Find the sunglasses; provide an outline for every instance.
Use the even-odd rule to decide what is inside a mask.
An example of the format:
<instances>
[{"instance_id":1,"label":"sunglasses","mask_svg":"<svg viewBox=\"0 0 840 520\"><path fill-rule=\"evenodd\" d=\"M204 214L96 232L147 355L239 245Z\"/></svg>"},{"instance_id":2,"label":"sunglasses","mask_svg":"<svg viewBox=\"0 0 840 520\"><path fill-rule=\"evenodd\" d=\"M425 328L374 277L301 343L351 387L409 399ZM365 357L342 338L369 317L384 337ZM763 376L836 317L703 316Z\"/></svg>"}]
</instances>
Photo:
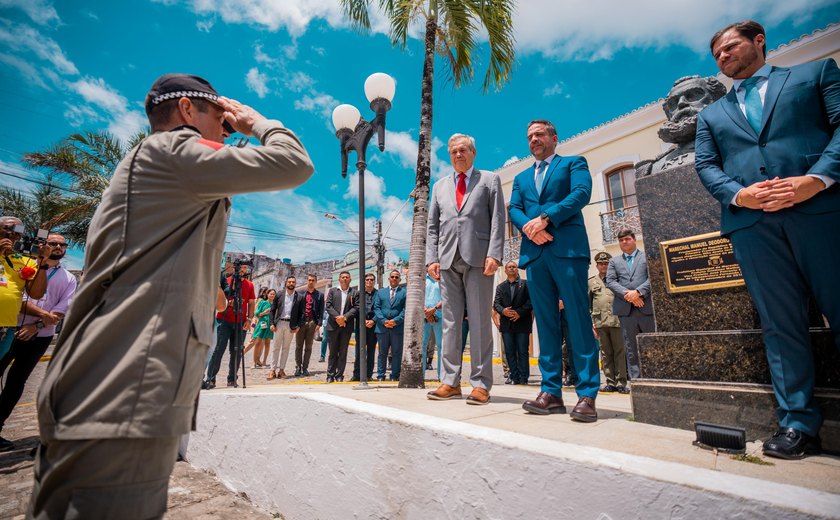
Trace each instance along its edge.
<instances>
[{"instance_id":1,"label":"sunglasses","mask_svg":"<svg viewBox=\"0 0 840 520\"><path fill-rule=\"evenodd\" d=\"M59 247L66 248L68 244L64 242L47 242L47 246L48 245L52 247Z\"/></svg>"},{"instance_id":2,"label":"sunglasses","mask_svg":"<svg viewBox=\"0 0 840 520\"><path fill-rule=\"evenodd\" d=\"M401 277L399 276L389 276L390 279L398 279Z\"/></svg>"}]
</instances>

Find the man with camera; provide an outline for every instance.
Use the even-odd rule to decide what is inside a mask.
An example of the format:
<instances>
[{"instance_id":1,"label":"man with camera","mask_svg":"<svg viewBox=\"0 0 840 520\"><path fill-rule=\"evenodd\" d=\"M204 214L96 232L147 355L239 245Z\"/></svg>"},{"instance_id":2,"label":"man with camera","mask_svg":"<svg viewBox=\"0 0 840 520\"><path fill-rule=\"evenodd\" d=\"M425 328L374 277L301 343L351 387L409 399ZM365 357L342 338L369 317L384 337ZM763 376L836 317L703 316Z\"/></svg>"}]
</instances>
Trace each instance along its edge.
<instances>
[{"instance_id":1,"label":"man with camera","mask_svg":"<svg viewBox=\"0 0 840 520\"><path fill-rule=\"evenodd\" d=\"M55 333L56 325L64 316L75 292L77 284L76 278L61 266L60 260L64 257L67 245L65 238L61 234L52 233L47 236L46 244L51 248L52 252L44 262L47 281L47 291L40 299L34 300L28 296L18 317L18 327L8 353L0 359L0 373L4 373L9 368L0 396L0 431L17 404L23 392L26 381L39 361L46 351ZM12 450L15 446L13 442L0 437L0 451Z\"/></svg>"},{"instance_id":2,"label":"man with camera","mask_svg":"<svg viewBox=\"0 0 840 520\"><path fill-rule=\"evenodd\" d=\"M27 517L40 518L159 518L166 512L168 480L175 463L180 437L191 429L212 327L210 321L219 282L217 266L224 242L232 194L295 188L307 180L315 168L298 138L279 121L269 119L237 101L219 96L209 82L197 76L168 73L155 81L144 103L153 133L136 145L118 165L91 222L86 243L85 274L70 308L37 399L41 439L34 465L35 483ZM260 140L260 146L226 147L223 142L234 130Z\"/></svg>"},{"instance_id":3,"label":"man with camera","mask_svg":"<svg viewBox=\"0 0 840 520\"><path fill-rule=\"evenodd\" d=\"M16 331L18 315L22 308L24 289L31 298L40 299L46 291L47 279L45 260L52 254L52 249L46 244L40 246L35 258L22 254L21 247L24 230L21 220L12 216L2 216L0 220L0 253L3 257L0 261L0 358L4 357L10 348Z\"/></svg>"}]
</instances>

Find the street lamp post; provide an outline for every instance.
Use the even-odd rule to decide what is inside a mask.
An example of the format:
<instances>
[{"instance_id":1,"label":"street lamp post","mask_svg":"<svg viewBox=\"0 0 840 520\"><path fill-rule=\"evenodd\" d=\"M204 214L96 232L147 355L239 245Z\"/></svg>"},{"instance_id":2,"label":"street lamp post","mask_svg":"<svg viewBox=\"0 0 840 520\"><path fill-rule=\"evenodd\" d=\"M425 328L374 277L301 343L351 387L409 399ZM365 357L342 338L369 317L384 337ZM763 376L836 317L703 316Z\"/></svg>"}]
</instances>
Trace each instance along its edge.
<instances>
[{"instance_id":1,"label":"street lamp post","mask_svg":"<svg viewBox=\"0 0 840 520\"><path fill-rule=\"evenodd\" d=\"M378 145L381 152L385 150L385 114L390 109L395 90L395 80L385 73L374 73L366 79L364 87L365 93L375 116L370 122L364 120L358 109L351 105L343 104L335 108L332 115L333 123L336 129L336 136L340 141L342 177L346 179L349 152L355 151L357 158L359 209L359 285L360 301L359 326L357 340L359 344L360 360L360 387L367 387L368 376L367 372L366 329L364 322L367 307L366 300L367 295L363 286L366 267L364 185L364 175L366 168L366 148L374 134L378 134Z\"/></svg>"}]
</instances>

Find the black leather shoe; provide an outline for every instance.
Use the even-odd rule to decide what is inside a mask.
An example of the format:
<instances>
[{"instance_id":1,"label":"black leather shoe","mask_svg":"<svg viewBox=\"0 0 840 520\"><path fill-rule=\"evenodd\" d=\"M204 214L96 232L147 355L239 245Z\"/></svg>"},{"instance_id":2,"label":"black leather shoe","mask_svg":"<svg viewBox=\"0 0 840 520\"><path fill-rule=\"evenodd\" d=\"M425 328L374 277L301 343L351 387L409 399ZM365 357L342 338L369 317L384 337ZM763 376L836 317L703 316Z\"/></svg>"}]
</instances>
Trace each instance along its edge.
<instances>
[{"instance_id":1,"label":"black leather shoe","mask_svg":"<svg viewBox=\"0 0 840 520\"><path fill-rule=\"evenodd\" d=\"M297 367L294 373L294 377L298 377L301 376L301 369Z\"/></svg>"},{"instance_id":2,"label":"black leather shoe","mask_svg":"<svg viewBox=\"0 0 840 520\"><path fill-rule=\"evenodd\" d=\"M807 455L815 455L821 453L821 442L818 436L813 437L793 428L779 428L779 430L768 440L763 443L763 453L768 456L790 460L794 460L803 458Z\"/></svg>"},{"instance_id":3,"label":"black leather shoe","mask_svg":"<svg viewBox=\"0 0 840 520\"><path fill-rule=\"evenodd\" d=\"M350 382L356 382L360 381L360 380L359 376L352 376L350 380Z\"/></svg>"},{"instance_id":4,"label":"black leather shoe","mask_svg":"<svg viewBox=\"0 0 840 520\"><path fill-rule=\"evenodd\" d=\"M379 381L384 381L386 380L385 376L378 376L377 379Z\"/></svg>"},{"instance_id":5,"label":"black leather shoe","mask_svg":"<svg viewBox=\"0 0 840 520\"><path fill-rule=\"evenodd\" d=\"M562 397L555 396L546 392L540 392L535 400L531 401L532 400L525 401L522 406L527 412L541 415L556 414L562 414L567 412Z\"/></svg>"},{"instance_id":6,"label":"black leather shoe","mask_svg":"<svg viewBox=\"0 0 840 520\"><path fill-rule=\"evenodd\" d=\"M0 452L3 452L12 450L15 446L14 442L8 440L2 437L0 437Z\"/></svg>"},{"instance_id":7,"label":"black leather shoe","mask_svg":"<svg viewBox=\"0 0 840 520\"><path fill-rule=\"evenodd\" d=\"M625 386L617 386L616 389L617 392L621 394L630 394L630 388Z\"/></svg>"},{"instance_id":8,"label":"black leather shoe","mask_svg":"<svg viewBox=\"0 0 840 520\"><path fill-rule=\"evenodd\" d=\"M326 383L332 383L336 380L335 379L334 377L330 375L331 376L327 376L326 381Z\"/></svg>"},{"instance_id":9,"label":"black leather shoe","mask_svg":"<svg viewBox=\"0 0 840 520\"><path fill-rule=\"evenodd\" d=\"M307 377L308 377L311 375L308 369L304 369L301 371L301 375Z\"/></svg>"},{"instance_id":10,"label":"black leather shoe","mask_svg":"<svg viewBox=\"0 0 840 520\"><path fill-rule=\"evenodd\" d=\"M338 382L343 382L344 380L344 376L336 376L335 379Z\"/></svg>"},{"instance_id":11,"label":"black leather shoe","mask_svg":"<svg viewBox=\"0 0 840 520\"><path fill-rule=\"evenodd\" d=\"M509 385L514 383L512 379L508 377L504 382L504 384Z\"/></svg>"},{"instance_id":12,"label":"black leather shoe","mask_svg":"<svg viewBox=\"0 0 840 520\"><path fill-rule=\"evenodd\" d=\"M611 384L606 384L600 388L599 392L618 392L617 387Z\"/></svg>"}]
</instances>

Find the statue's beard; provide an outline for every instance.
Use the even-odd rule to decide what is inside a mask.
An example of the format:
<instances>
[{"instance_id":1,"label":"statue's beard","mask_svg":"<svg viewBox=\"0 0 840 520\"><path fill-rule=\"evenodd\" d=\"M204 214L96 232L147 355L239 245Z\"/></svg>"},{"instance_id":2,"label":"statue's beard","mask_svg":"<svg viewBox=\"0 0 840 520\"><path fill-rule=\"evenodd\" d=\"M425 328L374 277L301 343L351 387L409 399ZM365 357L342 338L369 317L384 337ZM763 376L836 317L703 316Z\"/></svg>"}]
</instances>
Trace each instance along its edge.
<instances>
[{"instance_id":1,"label":"statue's beard","mask_svg":"<svg viewBox=\"0 0 840 520\"><path fill-rule=\"evenodd\" d=\"M666 121L658 131L658 135L663 142L678 144L683 144L694 140L696 134L697 114L691 116L685 117L676 122Z\"/></svg>"}]
</instances>

